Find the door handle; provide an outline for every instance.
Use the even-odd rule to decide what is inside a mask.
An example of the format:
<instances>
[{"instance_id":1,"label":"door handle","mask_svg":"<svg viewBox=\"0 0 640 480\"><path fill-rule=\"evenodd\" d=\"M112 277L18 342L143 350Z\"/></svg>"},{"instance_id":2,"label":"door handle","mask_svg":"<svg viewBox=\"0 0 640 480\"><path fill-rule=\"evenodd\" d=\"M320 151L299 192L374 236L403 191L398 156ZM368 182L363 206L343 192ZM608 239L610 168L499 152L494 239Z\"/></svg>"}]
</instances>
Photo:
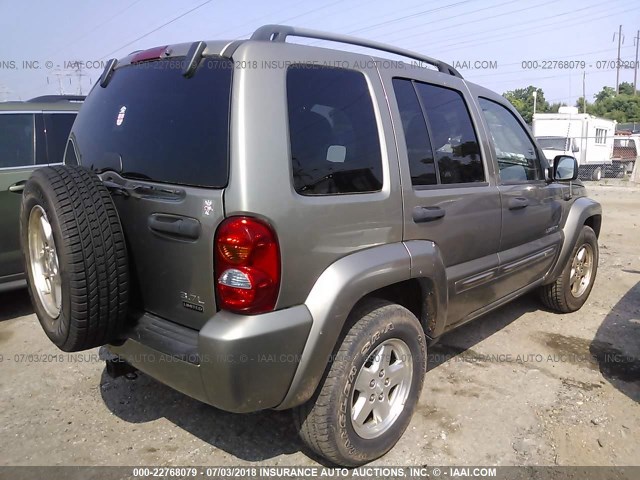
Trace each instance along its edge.
<instances>
[{"instance_id":1,"label":"door handle","mask_svg":"<svg viewBox=\"0 0 640 480\"><path fill-rule=\"evenodd\" d=\"M523 197L516 197L509 199L508 206L508 208L511 210L521 209L526 207L530 204L529 203L528 199Z\"/></svg>"},{"instance_id":2,"label":"door handle","mask_svg":"<svg viewBox=\"0 0 640 480\"><path fill-rule=\"evenodd\" d=\"M413 221L416 223L422 223L432 221L443 218L447 212L440 207L435 206L431 207L420 206L416 206L413 210Z\"/></svg>"},{"instance_id":3,"label":"door handle","mask_svg":"<svg viewBox=\"0 0 640 480\"><path fill-rule=\"evenodd\" d=\"M25 187L26 183L27 182L23 180L12 185L8 188L8 191L16 193L22 193Z\"/></svg>"},{"instance_id":4,"label":"door handle","mask_svg":"<svg viewBox=\"0 0 640 480\"><path fill-rule=\"evenodd\" d=\"M192 218L166 214L152 214L148 220L148 225L150 229L156 232L170 236L195 240L199 238L201 231L201 226L199 221Z\"/></svg>"}]
</instances>

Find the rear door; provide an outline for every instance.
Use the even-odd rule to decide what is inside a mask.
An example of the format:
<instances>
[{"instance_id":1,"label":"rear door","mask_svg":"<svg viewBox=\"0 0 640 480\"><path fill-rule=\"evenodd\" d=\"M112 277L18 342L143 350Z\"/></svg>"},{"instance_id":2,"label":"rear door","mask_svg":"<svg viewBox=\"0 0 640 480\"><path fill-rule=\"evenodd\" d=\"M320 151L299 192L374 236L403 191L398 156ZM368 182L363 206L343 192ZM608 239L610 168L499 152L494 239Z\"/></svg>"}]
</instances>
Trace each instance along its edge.
<instances>
[{"instance_id":1,"label":"rear door","mask_svg":"<svg viewBox=\"0 0 640 480\"><path fill-rule=\"evenodd\" d=\"M422 239L434 241L440 249L447 272L449 292L448 324L459 323L483 306L496 299L490 283L497 272L501 217L499 192L494 184L486 161L481 129L475 120L475 108L461 79L425 69L415 69L412 73L413 79L406 78L406 71L391 72L388 81L393 88L393 97L390 102L398 144L404 196L404 240Z\"/></svg>"},{"instance_id":2,"label":"rear door","mask_svg":"<svg viewBox=\"0 0 640 480\"><path fill-rule=\"evenodd\" d=\"M544 171L547 165L542 163L542 156L532 139L527 128L523 125L506 101L494 97L490 98L480 96L478 100L490 139L491 148L499 170L499 188L502 206L502 231L500 241L500 265L499 280L495 286L496 295L503 297L529 285L542 277L551 266L562 240L562 233L559 225L562 218L564 196L569 193L567 186L545 181Z\"/></svg>"},{"instance_id":3,"label":"rear door","mask_svg":"<svg viewBox=\"0 0 640 480\"><path fill-rule=\"evenodd\" d=\"M19 219L22 189L34 168L36 155L35 127L35 112L0 112L0 281L7 281L16 280L22 277L23 269L23 263L20 250L19 229Z\"/></svg>"},{"instance_id":4,"label":"rear door","mask_svg":"<svg viewBox=\"0 0 640 480\"><path fill-rule=\"evenodd\" d=\"M96 171L110 185L126 237L131 268L133 296L139 303L131 307L195 328L200 328L215 312L213 257L213 240L216 227L223 218L223 191L228 179L229 115L232 63L226 59L204 58L196 71L189 79L182 75L181 56L117 67L106 87L96 86L86 100L74 125L66 157Z\"/></svg>"}]
</instances>

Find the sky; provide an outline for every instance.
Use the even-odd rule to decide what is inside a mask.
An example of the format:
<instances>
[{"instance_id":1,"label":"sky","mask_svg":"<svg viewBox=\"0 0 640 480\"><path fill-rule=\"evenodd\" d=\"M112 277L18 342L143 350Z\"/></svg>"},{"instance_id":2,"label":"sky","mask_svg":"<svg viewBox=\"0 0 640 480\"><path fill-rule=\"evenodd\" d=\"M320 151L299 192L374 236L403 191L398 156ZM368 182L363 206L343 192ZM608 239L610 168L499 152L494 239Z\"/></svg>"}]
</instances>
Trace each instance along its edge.
<instances>
[{"instance_id":1,"label":"sky","mask_svg":"<svg viewBox=\"0 0 640 480\"><path fill-rule=\"evenodd\" d=\"M636 50L635 38L640 25L640 2L636 0L395 0L331 0L327 1L273 0L264 1L198 0L57 0L53 2L38 0L0 0L0 100L24 100L43 94L86 94L101 73L106 59L128 55L131 51L186 41L246 38L262 24L278 23L351 35L391 44L437 58L458 67L465 78L500 93L533 85L543 89L547 101L574 104L582 92L584 71L586 96L589 101L605 85L615 87L618 29L622 25L622 36L620 81L633 82Z\"/></svg>"}]
</instances>

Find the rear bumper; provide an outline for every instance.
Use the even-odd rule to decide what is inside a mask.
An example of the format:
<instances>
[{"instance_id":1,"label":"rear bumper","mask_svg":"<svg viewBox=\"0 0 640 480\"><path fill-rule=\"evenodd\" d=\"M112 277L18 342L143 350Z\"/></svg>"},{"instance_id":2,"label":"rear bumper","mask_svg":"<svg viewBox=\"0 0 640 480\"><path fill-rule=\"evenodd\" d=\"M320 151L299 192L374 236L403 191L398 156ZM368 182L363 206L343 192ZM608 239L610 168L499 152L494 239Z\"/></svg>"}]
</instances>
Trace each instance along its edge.
<instances>
[{"instance_id":1,"label":"rear bumper","mask_svg":"<svg viewBox=\"0 0 640 480\"><path fill-rule=\"evenodd\" d=\"M199 332L149 314L143 315L127 333L125 341L119 345L109 345L109 350L145 373L181 392L226 411L242 413L277 407L286 395L296 370L311 327L312 317L306 306L302 305L261 315L245 316L222 311L213 316Z\"/></svg>"}]
</instances>

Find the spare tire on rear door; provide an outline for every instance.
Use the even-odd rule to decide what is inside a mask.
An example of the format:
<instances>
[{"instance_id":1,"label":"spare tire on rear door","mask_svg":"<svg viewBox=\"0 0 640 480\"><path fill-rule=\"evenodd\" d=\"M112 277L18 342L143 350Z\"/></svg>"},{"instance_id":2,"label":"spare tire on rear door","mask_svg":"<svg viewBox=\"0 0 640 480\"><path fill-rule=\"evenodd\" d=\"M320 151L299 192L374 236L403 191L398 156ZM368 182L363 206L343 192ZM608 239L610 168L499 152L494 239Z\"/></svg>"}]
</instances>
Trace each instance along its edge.
<instances>
[{"instance_id":1,"label":"spare tire on rear door","mask_svg":"<svg viewBox=\"0 0 640 480\"><path fill-rule=\"evenodd\" d=\"M98 177L88 169L76 166L56 166L37 169L27 183L23 193L21 216L21 239L30 296L38 318L47 336L63 351L79 351L102 345L114 339L122 329L126 318L129 282L127 255L124 236L117 212L109 193Z\"/></svg>"}]
</instances>

